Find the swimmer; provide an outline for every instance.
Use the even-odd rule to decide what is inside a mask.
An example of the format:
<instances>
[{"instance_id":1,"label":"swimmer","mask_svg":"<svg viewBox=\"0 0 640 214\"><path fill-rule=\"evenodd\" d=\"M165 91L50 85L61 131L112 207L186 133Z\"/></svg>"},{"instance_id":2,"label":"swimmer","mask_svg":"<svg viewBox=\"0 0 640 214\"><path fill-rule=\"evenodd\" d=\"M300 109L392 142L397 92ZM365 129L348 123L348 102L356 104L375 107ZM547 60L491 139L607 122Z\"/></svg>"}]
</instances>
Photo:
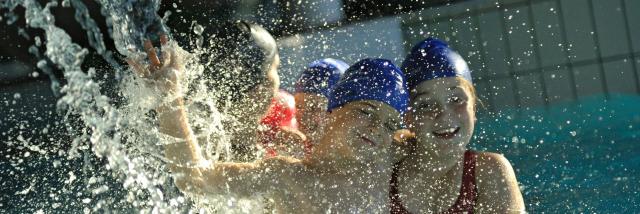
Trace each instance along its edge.
<instances>
[{"instance_id":1,"label":"swimmer","mask_svg":"<svg viewBox=\"0 0 640 214\"><path fill-rule=\"evenodd\" d=\"M314 61L302 72L295 84L295 93L294 95L296 107L296 117L299 122L299 130L306 135L310 146L317 142L322 134L321 132L324 128L325 120L327 112L328 98L330 90L340 79L345 70L349 67L345 62L336 59L326 58L325 59Z\"/></svg>"},{"instance_id":2,"label":"swimmer","mask_svg":"<svg viewBox=\"0 0 640 214\"><path fill-rule=\"evenodd\" d=\"M261 26L245 21L224 22L214 28L206 28L202 35L208 35L208 42L204 42L201 48L205 50L205 55L200 57L205 69L202 74L193 81L206 86L206 90L216 92L211 94L217 102L217 109L226 114L228 118L236 118L233 122L224 121L225 130L230 133L233 156L241 160L252 160L257 159L254 155L258 141L258 130L260 126L260 121L266 113L272 100L279 89L280 81L278 73L279 59L276 43L273 37ZM168 40L166 36L161 36L162 52L161 57L166 59L162 65L155 49L149 41L145 41L145 49L149 58L150 64L149 69L145 68L143 63L131 59L127 60L137 73L143 76L158 79L168 76L175 78L180 76L174 73L185 70L180 54L175 49L167 47ZM177 99L157 110L161 129L165 133L172 136L186 131L184 127L172 120L176 117L170 114L162 114L163 111L171 109L173 113L183 111L185 99ZM174 86L163 86L164 90L175 90L181 88ZM185 94L193 93L196 89L191 88ZM155 72L157 75L148 75ZM183 93L177 91L173 93Z\"/></svg>"},{"instance_id":3,"label":"swimmer","mask_svg":"<svg viewBox=\"0 0 640 214\"><path fill-rule=\"evenodd\" d=\"M404 77L400 69L387 60L379 59L364 59L350 67L331 92L328 104L328 117L325 132L311 154L302 160L280 156L265 159L254 162L234 163L209 163L203 158L199 146L193 137L186 122L184 112L173 113L174 121L180 121L185 128L180 137L185 141L165 146L165 155L171 161L170 167L175 174L176 185L184 191L202 194L234 194L240 197L249 197L258 193L263 193L274 199L276 209L283 213L316 213L337 212L378 213L389 212L388 195L392 164L389 150L394 132L400 128L401 118L408 105L408 94Z\"/></svg>"},{"instance_id":4,"label":"swimmer","mask_svg":"<svg viewBox=\"0 0 640 214\"><path fill-rule=\"evenodd\" d=\"M504 156L488 152L471 151L466 148L470 142L476 118L475 113L477 99L473 85L471 75L466 62L444 42L433 38L429 38L415 45L401 66L407 77L408 87L410 91L410 107L405 117L405 121L409 128L415 135L413 150L406 159L396 164L391 182L390 196L392 213L515 213L524 212L524 203L512 166Z\"/></svg>"}]
</instances>

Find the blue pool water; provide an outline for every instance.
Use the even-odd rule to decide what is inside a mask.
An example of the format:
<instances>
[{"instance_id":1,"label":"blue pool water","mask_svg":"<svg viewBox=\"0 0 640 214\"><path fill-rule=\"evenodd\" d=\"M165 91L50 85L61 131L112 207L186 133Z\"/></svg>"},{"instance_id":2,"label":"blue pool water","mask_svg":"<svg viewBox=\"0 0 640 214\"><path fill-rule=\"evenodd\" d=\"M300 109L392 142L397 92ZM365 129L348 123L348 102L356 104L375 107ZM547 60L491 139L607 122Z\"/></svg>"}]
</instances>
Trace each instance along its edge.
<instances>
[{"instance_id":1,"label":"blue pool water","mask_svg":"<svg viewBox=\"0 0 640 214\"><path fill-rule=\"evenodd\" d=\"M481 113L478 117L473 148L477 149L502 153L511 161L521 186L528 213L636 213L640 212L639 194L640 188L640 96L626 95L611 95L610 97L598 96L584 98L576 102L523 110L503 110L498 114Z\"/></svg>"}]
</instances>

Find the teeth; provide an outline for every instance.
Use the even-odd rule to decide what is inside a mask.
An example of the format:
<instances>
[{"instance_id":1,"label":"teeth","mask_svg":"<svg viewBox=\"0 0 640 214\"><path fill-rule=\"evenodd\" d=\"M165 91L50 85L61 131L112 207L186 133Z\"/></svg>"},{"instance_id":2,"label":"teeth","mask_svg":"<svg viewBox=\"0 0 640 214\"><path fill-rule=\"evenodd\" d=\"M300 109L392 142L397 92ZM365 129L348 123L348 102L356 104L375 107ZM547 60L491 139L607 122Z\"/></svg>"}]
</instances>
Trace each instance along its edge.
<instances>
[{"instance_id":1,"label":"teeth","mask_svg":"<svg viewBox=\"0 0 640 214\"><path fill-rule=\"evenodd\" d=\"M452 128L439 129L441 130L433 131L437 134L449 134L455 132L457 128L455 127L450 127Z\"/></svg>"}]
</instances>

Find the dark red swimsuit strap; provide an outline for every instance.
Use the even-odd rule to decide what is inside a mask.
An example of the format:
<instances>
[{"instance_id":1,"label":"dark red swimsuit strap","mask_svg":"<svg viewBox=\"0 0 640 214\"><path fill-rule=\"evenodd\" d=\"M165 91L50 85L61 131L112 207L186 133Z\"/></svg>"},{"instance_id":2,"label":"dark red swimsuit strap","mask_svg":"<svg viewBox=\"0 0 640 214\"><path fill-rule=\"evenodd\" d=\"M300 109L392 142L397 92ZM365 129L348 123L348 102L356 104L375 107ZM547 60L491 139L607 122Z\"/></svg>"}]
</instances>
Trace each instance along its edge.
<instances>
[{"instance_id":1,"label":"dark red swimsuit strap","mask_svg":"<svg viewBox=\"0 0 640 214\"><path fill-rule=\"evenodd\" d=\"M398 169L402 162L398 162L400 163L395 164L393 168L392 176L390 182L389 196L390 200L390 213L393 214L408 214L410 213L404 206L399 198L398 181Z\"/></svg>"},{"instance_id":2,"label":"dark red swimsuit strap","mask_svg":"<svg viewBox=\"0 0 640 214\"><path fill-rule=\"evenodd\" d=\"M454 205L450 207L447 211L443 212L443 214L462 213L467 213L472 214L474 210L475 205L477 198L477 189L475 176L476 160L477 154L471 150L467 150L464 155L464 164L462 182L460 193Z\"/></svg>"},{"instance_id":3,"label":"dark red swimsuit strap","mask_svg":"<svg viewBox=\"0 0 640 214\"><path fill-rule=\"evenodd\" d=\"M467 150L464 155L463 175L461 184L460 193L456 201L447 211L443 212L444 214L457 213L473 213L473 212L477 198L477 191L475 175L476 157L476 153L470 150ZM399 192L398 187L398 177L397 179L398 168L401 163L394 165L392 176L390 182L390 187L389 196L391 205L390 206L390 213L395 214L411 214L402 203L398 196Z\"/></svg>"}]
</instances>

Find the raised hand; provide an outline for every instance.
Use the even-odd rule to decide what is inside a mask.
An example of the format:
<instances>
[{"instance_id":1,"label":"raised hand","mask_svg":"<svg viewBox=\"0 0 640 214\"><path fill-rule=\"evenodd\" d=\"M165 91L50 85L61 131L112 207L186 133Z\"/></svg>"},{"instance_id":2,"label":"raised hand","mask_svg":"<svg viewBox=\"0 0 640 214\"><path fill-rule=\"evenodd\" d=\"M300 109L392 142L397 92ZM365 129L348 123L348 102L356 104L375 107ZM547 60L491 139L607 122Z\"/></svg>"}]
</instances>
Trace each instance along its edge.
<instances>
[{"instance_id":1,"label":"raised hand","mask_svg":"<svg viewBox=\"0 0 640 214\"><path fill-rule=\"evenodd\" d=\"M160 35L161 49L161 55L162 59L159 58L156 49L149 40L144 40L144 48L148 58L149 64L145 63L143 59L127 58L127 62L136 74L151 81L148 82L153 85L162 92L180 95L180 81L185 69L181 53L175 43L170 43L166 35Z\"/></svg>"}]
</instances>

